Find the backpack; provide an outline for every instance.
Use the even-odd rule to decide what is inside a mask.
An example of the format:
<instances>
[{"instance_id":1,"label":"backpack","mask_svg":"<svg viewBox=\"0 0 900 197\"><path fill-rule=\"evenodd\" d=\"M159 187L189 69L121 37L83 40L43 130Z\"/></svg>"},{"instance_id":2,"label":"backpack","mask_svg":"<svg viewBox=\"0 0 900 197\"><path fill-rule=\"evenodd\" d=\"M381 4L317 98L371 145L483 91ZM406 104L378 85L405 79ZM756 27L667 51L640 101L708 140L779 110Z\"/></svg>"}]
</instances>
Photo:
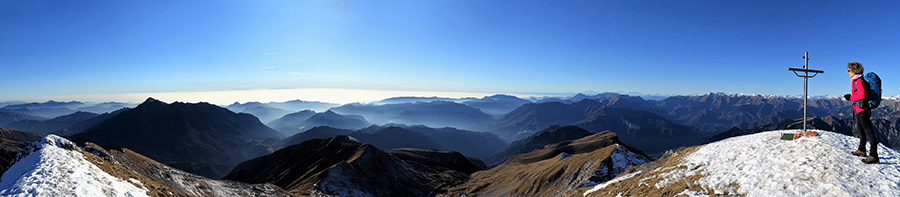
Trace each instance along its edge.
<instances>
[{"instance_id":1,"label":"backpack","mask_svg":"<svg viewBox=\"0 0 900 197\"><path fill-rule=\"evenodd\" d=\"M882 101L882 95L881 80L879 76L873 72L869 72L862 77L866 83L864 84L868 86L866 88L866 97L863 102L867 102L868 106L872 109L874 109L878 107Z\"/></svg>"}]
</instances>

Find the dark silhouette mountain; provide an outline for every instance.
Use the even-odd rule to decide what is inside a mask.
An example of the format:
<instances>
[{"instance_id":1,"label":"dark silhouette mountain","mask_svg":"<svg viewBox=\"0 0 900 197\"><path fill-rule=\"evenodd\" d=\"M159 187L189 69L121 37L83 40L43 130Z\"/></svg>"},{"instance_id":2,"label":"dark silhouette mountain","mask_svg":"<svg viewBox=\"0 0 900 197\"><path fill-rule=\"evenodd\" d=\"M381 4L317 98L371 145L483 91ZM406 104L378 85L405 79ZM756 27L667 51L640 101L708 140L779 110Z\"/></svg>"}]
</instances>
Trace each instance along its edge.
<instances>
[{"instance_id":1,"label":"dark silhouette mountain","mask_svg":"<svg viewBox=\"0 0 900 197\"><path fill-rule=\"evenodd\" d=\"M484 112L488 114L499 116L508 113L513 110L524 104L532 102L514 96L498 94L480 99L469 100L461 102L462 104L479 109Z\"/></svg>"},{"instance_id":2,"label":"dark silhouette mountain","mask_svg":"<svg viewBox=\"0 0 900 197\"><path fill-rule=\"evenodd\" d=\"M564 141L578 139L592 134L592 133L576 126L564 126L552 125L526 138L512 142L508 146L485 160L488 165L495 165L500 163L512 156L519 154L527 153L545 146L545 145L557 143Z\"/></svg>"},{"instance_id":3,"label":"dark silhouette mountain","mask_svg":"<svg viewBox=\"0 0 900 197\"><path fill-rule=\"evenodd\" d=\"M471 158L467 158L458 153L422 150L407 150L385 151L372 145L363 143L349 136L339 136L330 138L311 140L279 150L271 154L243 162L223 178L249 183L271 183L287 190L295 195L306 195L323 194L339 196L423 196L432 195L463 182L468 178L468 173L481 170L481 167L473 163Z\"/></svg>"},{"instance_id":4,"label":"dark silhouette mountain","mask_svg":"<svg viewBox=\"0 0 900 197\"><path fill-rule=\"evenodd\" d=\"M49 118L40 117L21 113L10 111L5 111L2 109L0 109L0 125L4 126L10 123L18 121L27 120L48 120Z\"/></svg>"},{"instance_id":5,"label":"dark silhouette mountain","mask_svg":"<svg viewBox=\"0 0 900 197\"><path fill-rule=\"evenodd\" d=\"M82 132L71 136L71 140L79 143L90 142L112 149L128 148L170 166L196 174L218 179L224 175L239 162L270 153L279 146L279 140L283 138L283 134L265 126L255 117L249 114L236 114L226 109L206 103L184 103L178 102L167 104L149 97L147 100L133 109L125 111Z\"/></svg>"},{"instance_id":6,"label":"dark silhouette mountain","mask_svg":"<svg viewBox=\"0 0 900 197\"><path fill-rule=\"evenodd\" d=\"M104 113L83 121L75 123L70 126L51 132L61 136L69 136L83 132L89 128L102 122L117 115L122 112L130 110L132 108L123 108L118 110L111 112Z\"/></svg>"},{"instance_id":7,"label":"dark silhouette mountain","mask_svg":"<svg viewBox=\"0 0 900 197\"><path fill-rule=\"evenodd\" d=\"M493 121L493 118L480 110L458 103L442 101L435 101L426 103L421 102L417 103L411 103L376 105L349 104L331 109L337 113L348 115L350 114L363 116L369 121L376 124L386 124L393 123L411 125L425 125L431 127L451 127L465 129L473 129L481 128Z\"/></svg>"},{"instance_id":8,"label":"dark silhouette mountain","mask_svg":"<svg viewBox=\"0 0 900 197\"><path fill-rule=\"evenodd\" d=\"M272 122L269 126L289 135L296 134L318 126L328 126L336 128L351 129L358 129L372 125L366 121L364 117L357 115L340 115L330 110L322 113L315 113L311 111L303 111L286 115L283 117ZM301 120L299 119L306 117L305 119ZM313 113L312 115L308 114L311 112Z\"/></svg>"},{"instance_id":9,"label":"dark silhouette mountain","mask_svg":"<svg viewBox=\"0 0 900 197\"><path fill-rule=\"evenodd\" d=\"M3 174L9 166L11 161L13 161L21 150L33 142L38 141L43 137L42 135L35 133L0 127L0 174Z\"/></svg>"},{"instance_id":10,"label":"dark silhouette mountain","mask_svg":"<svg viewBox=\"0 0 900 197\"><path fill-rule=\"evenodd\" d=\"M83 112L79 111L71 114L54 118L53 119L40 121L41 120L23 120L10 123L6 125L6 127L15 129L37 133L44 135L48 134L55 131L71 126L76 123L84 121L99 115L94 113L87 112Z\"/></svg>"}]
</instances>

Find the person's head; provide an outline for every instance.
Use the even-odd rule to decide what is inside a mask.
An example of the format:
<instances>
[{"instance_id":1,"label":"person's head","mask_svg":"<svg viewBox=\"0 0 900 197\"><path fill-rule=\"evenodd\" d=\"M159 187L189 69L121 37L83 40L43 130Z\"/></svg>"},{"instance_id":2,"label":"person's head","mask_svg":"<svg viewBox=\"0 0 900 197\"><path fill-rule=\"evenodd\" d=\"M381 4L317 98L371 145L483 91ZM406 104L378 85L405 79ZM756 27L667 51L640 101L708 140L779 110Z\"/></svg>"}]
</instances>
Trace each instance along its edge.
<instances>
[{"instance_id":1,"label":"person's head","mask_svg":"<svg viewBox=\"0 0 900 197\"><path fill-rule=\"evenodd\" d=\"M864 72L864 68L863 68L861 63L857 62L849 62L847 66L848 71L848 75L852 77L856 75L862 74Z\"/></svg>"}]
</instances>

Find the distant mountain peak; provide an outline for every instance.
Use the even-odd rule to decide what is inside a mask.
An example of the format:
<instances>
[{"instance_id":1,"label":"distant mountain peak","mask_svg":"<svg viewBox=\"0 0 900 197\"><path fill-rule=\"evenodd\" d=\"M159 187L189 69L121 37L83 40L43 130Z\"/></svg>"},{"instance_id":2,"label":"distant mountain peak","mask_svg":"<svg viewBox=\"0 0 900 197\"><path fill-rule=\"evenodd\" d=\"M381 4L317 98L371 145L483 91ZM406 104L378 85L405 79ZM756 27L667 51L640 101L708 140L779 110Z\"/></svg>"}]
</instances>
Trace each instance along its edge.
<instances>
[{"instance_id":1,"label":"distant mountain peak","mask_svg":"<svg viewBox=\"0 0 900 197\"><path fill-rule=\"evenodd\" d=\"M148 97L143 103L161 103L165 104L165 102L163 102L152 97Z\"/></svg>"}]
</instances>

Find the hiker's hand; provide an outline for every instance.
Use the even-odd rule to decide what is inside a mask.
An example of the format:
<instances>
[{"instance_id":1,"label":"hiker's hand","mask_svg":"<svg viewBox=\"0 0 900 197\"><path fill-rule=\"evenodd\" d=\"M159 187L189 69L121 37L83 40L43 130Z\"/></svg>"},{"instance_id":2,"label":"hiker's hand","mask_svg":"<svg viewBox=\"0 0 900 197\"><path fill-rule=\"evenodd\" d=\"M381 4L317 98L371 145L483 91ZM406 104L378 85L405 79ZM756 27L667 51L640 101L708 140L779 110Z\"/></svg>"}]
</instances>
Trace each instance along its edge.
<instances>
[{"instance_id":1,"label":"hiker's hand","mask_svg":"<svg viewBox=\"0 0 900 197\"><path fill-rule=\"evenodd\" d=\"M845 94L844 96L845 100L850 101L851 95L852 94Z\"/></svg>"}]
</instances>

